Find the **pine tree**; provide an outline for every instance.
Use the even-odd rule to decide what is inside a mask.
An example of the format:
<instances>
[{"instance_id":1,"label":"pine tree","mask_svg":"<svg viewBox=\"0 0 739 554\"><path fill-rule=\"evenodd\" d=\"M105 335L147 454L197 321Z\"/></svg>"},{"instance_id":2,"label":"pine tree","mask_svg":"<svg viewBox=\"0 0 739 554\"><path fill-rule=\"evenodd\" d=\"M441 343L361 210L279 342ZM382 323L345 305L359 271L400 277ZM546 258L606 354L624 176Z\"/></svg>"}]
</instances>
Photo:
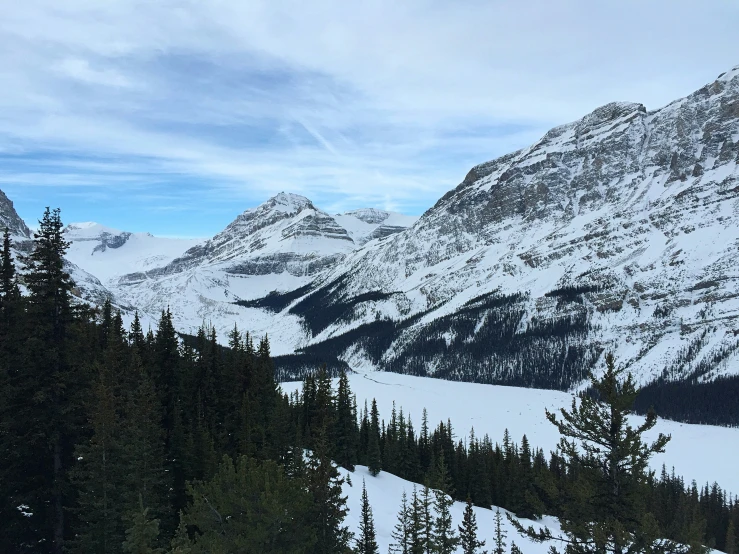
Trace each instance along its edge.
<instances>
[{"instance_id":1,"label":"pine tree","mask_svg":"<svg viewBox=\"0 0 739 554\"><path fill-rule=\"evenodd\" d=\"M495 515L494 540L494 548L490 554L506 554L506 549L507 543L504 541L507 537L507 533L502 525L502 516L499 508L497 508Z\"/></svg>"},{"instance_id":2,"label":"pine tree","mask_svg":"<svg viewBox=\"0 0 739 554\"><path fill-rule=\"evenodd\" d=\"M481 554L480 549L485 545L485 541L478 540L477 535L477 531L478 527L471 499L467 497L462 525L458 527L460 542L463 554Z\"/></svg>"},{"instance_id":3,"label":"pine tree","mask_svg":"<svg viewBox=\"0 0 739 554\"><path fill-rule=\"evenodd\" d=\"M512 542L510 552L510 554L522 554L522 552L520 548L514 543L516 542ZM552 552L552 549L550 549L550 552Z\"/></svg>"},{"instance_id":4,"label":"pine tree","mask_svg":"<svg viewBox=\"0 0 739 554\"><path fill-rule=\"evenodd\" d=\"M359 527L359 535L356 540L356 545L355 550L356 554L379 554L378 544L377 546L372 510L368 500L365 481L363 479L363 484L361 502L361 511Z\"/></svg>"},{"instance_id":5,"label":"pine tree","mask_svg":"<svg viewBox=\"0 0 739 554\"><path fill-rule=\"evenodd\" d=\"M561 420L554 413L546 412L547 418L561 432L559 451L571 470L577 470L579 476L562 507L561 524L563 535L555 535L547 528L537 531L532 528L525 529L515 520L509 519L519 531L534 540L541 541L557 540L565 543L567 552L589 553L612 552L616 554L648 551L655 554L686 551L687 548L663 539L654 516L646 510L645 497L649 459L653 454L663 452L670 437L660 434L653 443L643 442L642 435L656 425L656 415L651 410L643 423L634 429L626 418L631 412L638 391L630 374L623 378L623 369L616 369L613 356L609 353L606 357L606 371L600 379L591 378L594 394L581 397L579 406L574 398L571 410L561 409Z\"/></svg>"},{"instance_id":6,"label":"pine tree","mask_svg":"<svg viewBox=\"0 0 739 554\"><path fill-rule=\"evenodd\" d=\"M412 539L411 534L412 517L411 508L408 504L406 492L404 490L401 497L401 505L398 514L396 523L391 534L391 538L395 541L389 546L389 554L411 554L411 545Z\"/></svg>"}]
</instances>

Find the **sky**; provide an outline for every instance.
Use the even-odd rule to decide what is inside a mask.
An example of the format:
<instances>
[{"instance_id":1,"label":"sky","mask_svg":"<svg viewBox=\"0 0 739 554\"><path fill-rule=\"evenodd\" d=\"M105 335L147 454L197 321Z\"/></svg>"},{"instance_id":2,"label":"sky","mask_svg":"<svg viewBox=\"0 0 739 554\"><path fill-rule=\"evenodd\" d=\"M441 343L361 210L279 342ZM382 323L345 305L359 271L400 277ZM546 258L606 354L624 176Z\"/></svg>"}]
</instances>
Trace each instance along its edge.
<instances>
[{"instance_id":1,"label":"sky","mask_svg":"<svg viewBox=\"0 0 739 554\"><path fill-rule=\"evenodd\" d=\"M703 86L739 63L739 4L736 0L686 1L579 0L508 2L497 0L422 1L272 0L0 0L0 188L13 200L20 215L32 225L47 206L60 207L65 222L93 220L115 228L167 236L206 237L218 232L240 213L281 191L303 194L329 213L369 206L419 215L463 179L470 167L533 143L553 126L574 120L613 100L637 101L654 110Z\"/></svg>"}]
</instances>

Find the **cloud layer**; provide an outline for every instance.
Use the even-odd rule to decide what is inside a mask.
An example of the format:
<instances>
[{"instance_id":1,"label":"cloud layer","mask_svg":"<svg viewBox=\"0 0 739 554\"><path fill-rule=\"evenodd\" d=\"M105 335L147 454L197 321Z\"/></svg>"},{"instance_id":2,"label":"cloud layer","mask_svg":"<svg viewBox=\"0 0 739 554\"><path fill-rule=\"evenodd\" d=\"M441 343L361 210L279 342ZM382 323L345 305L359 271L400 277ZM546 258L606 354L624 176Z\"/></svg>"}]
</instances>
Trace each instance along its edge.
<instances>
[{"instance_id":1,"label":"cloud layer","mask_svg":"<svg viewBox=\"0 0 739 554\"><path fill-rule=\"evenodd\" d=\"M460 181L470 166L533 142L550 127L579 117L612 99L640 101L652 109L688 93L738 62L735 30L739 21L739 3L670 1L640 2L533 1L389 2L218 0L138 1L26 0L6 3L0 25L0 187L17 200L22 216L31 217L46 203L61 205L71 219L107 218L107 224L171 234L210 234L220 229L231 216L283 189L305 194L330 211L373 205L418 214Z\"/></svg>"}]
</instances>

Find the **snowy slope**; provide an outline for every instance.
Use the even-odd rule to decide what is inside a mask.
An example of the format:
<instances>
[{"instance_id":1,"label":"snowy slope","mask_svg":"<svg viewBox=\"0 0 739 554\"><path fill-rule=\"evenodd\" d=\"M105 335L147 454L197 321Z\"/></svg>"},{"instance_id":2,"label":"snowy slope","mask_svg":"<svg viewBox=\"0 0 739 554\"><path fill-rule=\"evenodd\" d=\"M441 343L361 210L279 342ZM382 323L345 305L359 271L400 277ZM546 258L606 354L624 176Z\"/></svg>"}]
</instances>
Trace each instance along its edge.
<instances>
[{"instance_id":1,"label":"snowy slope","mask_svg":"<svg viewBox=\"0 0 739 554\"><path fill-rule=\"evenodd\" d=\"M414 224L418 217L371 208L351 211L335 215L334 218L349 234L357 245L362 245L377 238L382 238L400 232Z\"/></svg>"},{"instance_id":2,"label":"snowy slope","mask_svg":"<svg viewBox=\"0 0 739 554\"><path fill-rule=\"evenodd\" d=\"M132 233L106 227L95 222L69 223L64 230L67 240L72 242L67 254L67 258L86 271L94 275L103 282L108 283L120 276L138 271L146 270L165 265L203 240L199 239L176 239L155 237L148 233Z\"/></svg>"},{"instance_id":3,"label":"snowy slope","mask_svg":"<svg viewBox=\"0 0 739 554\"><path fill-rule=\"evenodd\" d=\"M384 372L360 371L349 375L349 383L360 407L376 398L381 416L387 421L391 412L393 403L406 414L410 414L416 428L420 426L423 409L427 409L430 427L435 427L438 422L450 419L458 438L467 436L473 427L478 438L488 434L494 442L501 442L506 428L514 441L519 442L525 433L532 447L540 447L547 453L555 449L558 439L556 428L544 419L544 411L571 407L572 395L565 392L456 382ZM694 479L699 485L716 482L728 492L739 493L739 477L734 460L739 453L739 429L713 426L683 424L661 419L647 437L654 438L661 432L672 436L665 453L655 456L651 467L659 472L663 464L685 478L688 484ZM301 389L301 382L289 382L281 385L284 392L289 393ZM716 456L704 456L705 452L721 452ZM643 418L634 417L635 421L643 421Z\"/></svg>"},{"instance_id":4,"label":"snowy slope","mask_svg":"<svg viewBox=\"0 0 739 554\"><path fill-rule=\"evenodd\" d=\"M411 497L414 484L382 471L374 478L364 466L357 466L353 474L341 469L342 475L351 477L352 486L344 485L343 492L347 499L349 511L346 522L352 532L358 536L361 506L362 479L365 483L369 502L372 507L378 546L381 553L388 552L388 547L392 542L391 534L396 521L403 491ZM474 509L478 525L478 539L486 540L486 550L490 551L494 544L494 519L495 514L493 510L476 507ZM537 544L519 536L503 515L503 528L507 535L507 544L514 540L525 554L543 554L548 551L549 543ZM531 526L545 525L555 533L560 529L556 518L544 517L541 522L519 519L526 527ZM465 505L460 502L455 502L450 510L453 520L455 531L462 522ZM502 514L506 514L506 510L501 510Z\"/></svg>"}]
</instances>

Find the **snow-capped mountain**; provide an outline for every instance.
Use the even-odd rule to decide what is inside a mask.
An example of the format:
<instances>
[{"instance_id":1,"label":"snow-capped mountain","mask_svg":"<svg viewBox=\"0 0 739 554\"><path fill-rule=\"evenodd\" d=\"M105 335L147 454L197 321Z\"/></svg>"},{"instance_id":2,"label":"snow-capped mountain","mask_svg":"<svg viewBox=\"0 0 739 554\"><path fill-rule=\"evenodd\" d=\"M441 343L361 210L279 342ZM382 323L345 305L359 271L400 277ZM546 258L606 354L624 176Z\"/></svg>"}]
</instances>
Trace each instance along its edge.
<instances>
[{"instance_id":1,"label":"snow-capped mountain","mask_svg":"<svg viewBox=\"0 0 739 554\"><path fill-rule=\"evenodd\" d=\"M275 339L273 346L276 352L291 353L297 344L304 343L307 337L299 318L292 316L274 318L272 314L248 305L248 301L275 292L283 293L300 290L321 274L331 270L361 245L401 231L414 222L417 218L380 210L369 209L332 215L318 208L307 198L296 194L280 193L259 206L245 211L213 238L194 245L169 261L157 267L139 265L136 271L112 279L111 286L128 303L154 315L169 306L179 329L193 333L204 321L213 323L223 335L236 323L242 328L259 333L269 332ZM116 241L130 243L132 238L116 235ZM74 260L85 267L92 267L79 257ZM103 243L98 239L95 248L102 248Z\"/></svg>"},{"instance_id":2,"label":"snow-capped mountain","mask_svg":"<svg viewBox=\"0 0 739 554\"><path fill-rule=\"evenodd\" d=\"M310 295L283 305L273 298L261 304L266 308L276 305L282 315L301 317L311 336L304 351L386 369L458 379L563 388L576 386L605 349L615 349L619 360L630 365L645 382L658 377L707 379L737 371L739 316L739 66L689 96L651 112L638 103L611 103L577 121L552 129L534 145L473 168L459 186L445 195L408 230L359 250L314 282Z\"/></svg>"},{"instance_id":3,"label":"snow-capped mountain","mask_svg":"<svg viewBox=\"0 0 739 554\"><path fill-rule=\"evenodd\" d=\"M165 265L190 248L201 242L203 239L177 239L156 237L148 233L132 233L106 227L95 222L69 223L64 230L65 236L71 244L66 256L69 260L93 274L104 282L108 283L123 275L139 271L144 271Z\"/></svg>"}]
</instances>

